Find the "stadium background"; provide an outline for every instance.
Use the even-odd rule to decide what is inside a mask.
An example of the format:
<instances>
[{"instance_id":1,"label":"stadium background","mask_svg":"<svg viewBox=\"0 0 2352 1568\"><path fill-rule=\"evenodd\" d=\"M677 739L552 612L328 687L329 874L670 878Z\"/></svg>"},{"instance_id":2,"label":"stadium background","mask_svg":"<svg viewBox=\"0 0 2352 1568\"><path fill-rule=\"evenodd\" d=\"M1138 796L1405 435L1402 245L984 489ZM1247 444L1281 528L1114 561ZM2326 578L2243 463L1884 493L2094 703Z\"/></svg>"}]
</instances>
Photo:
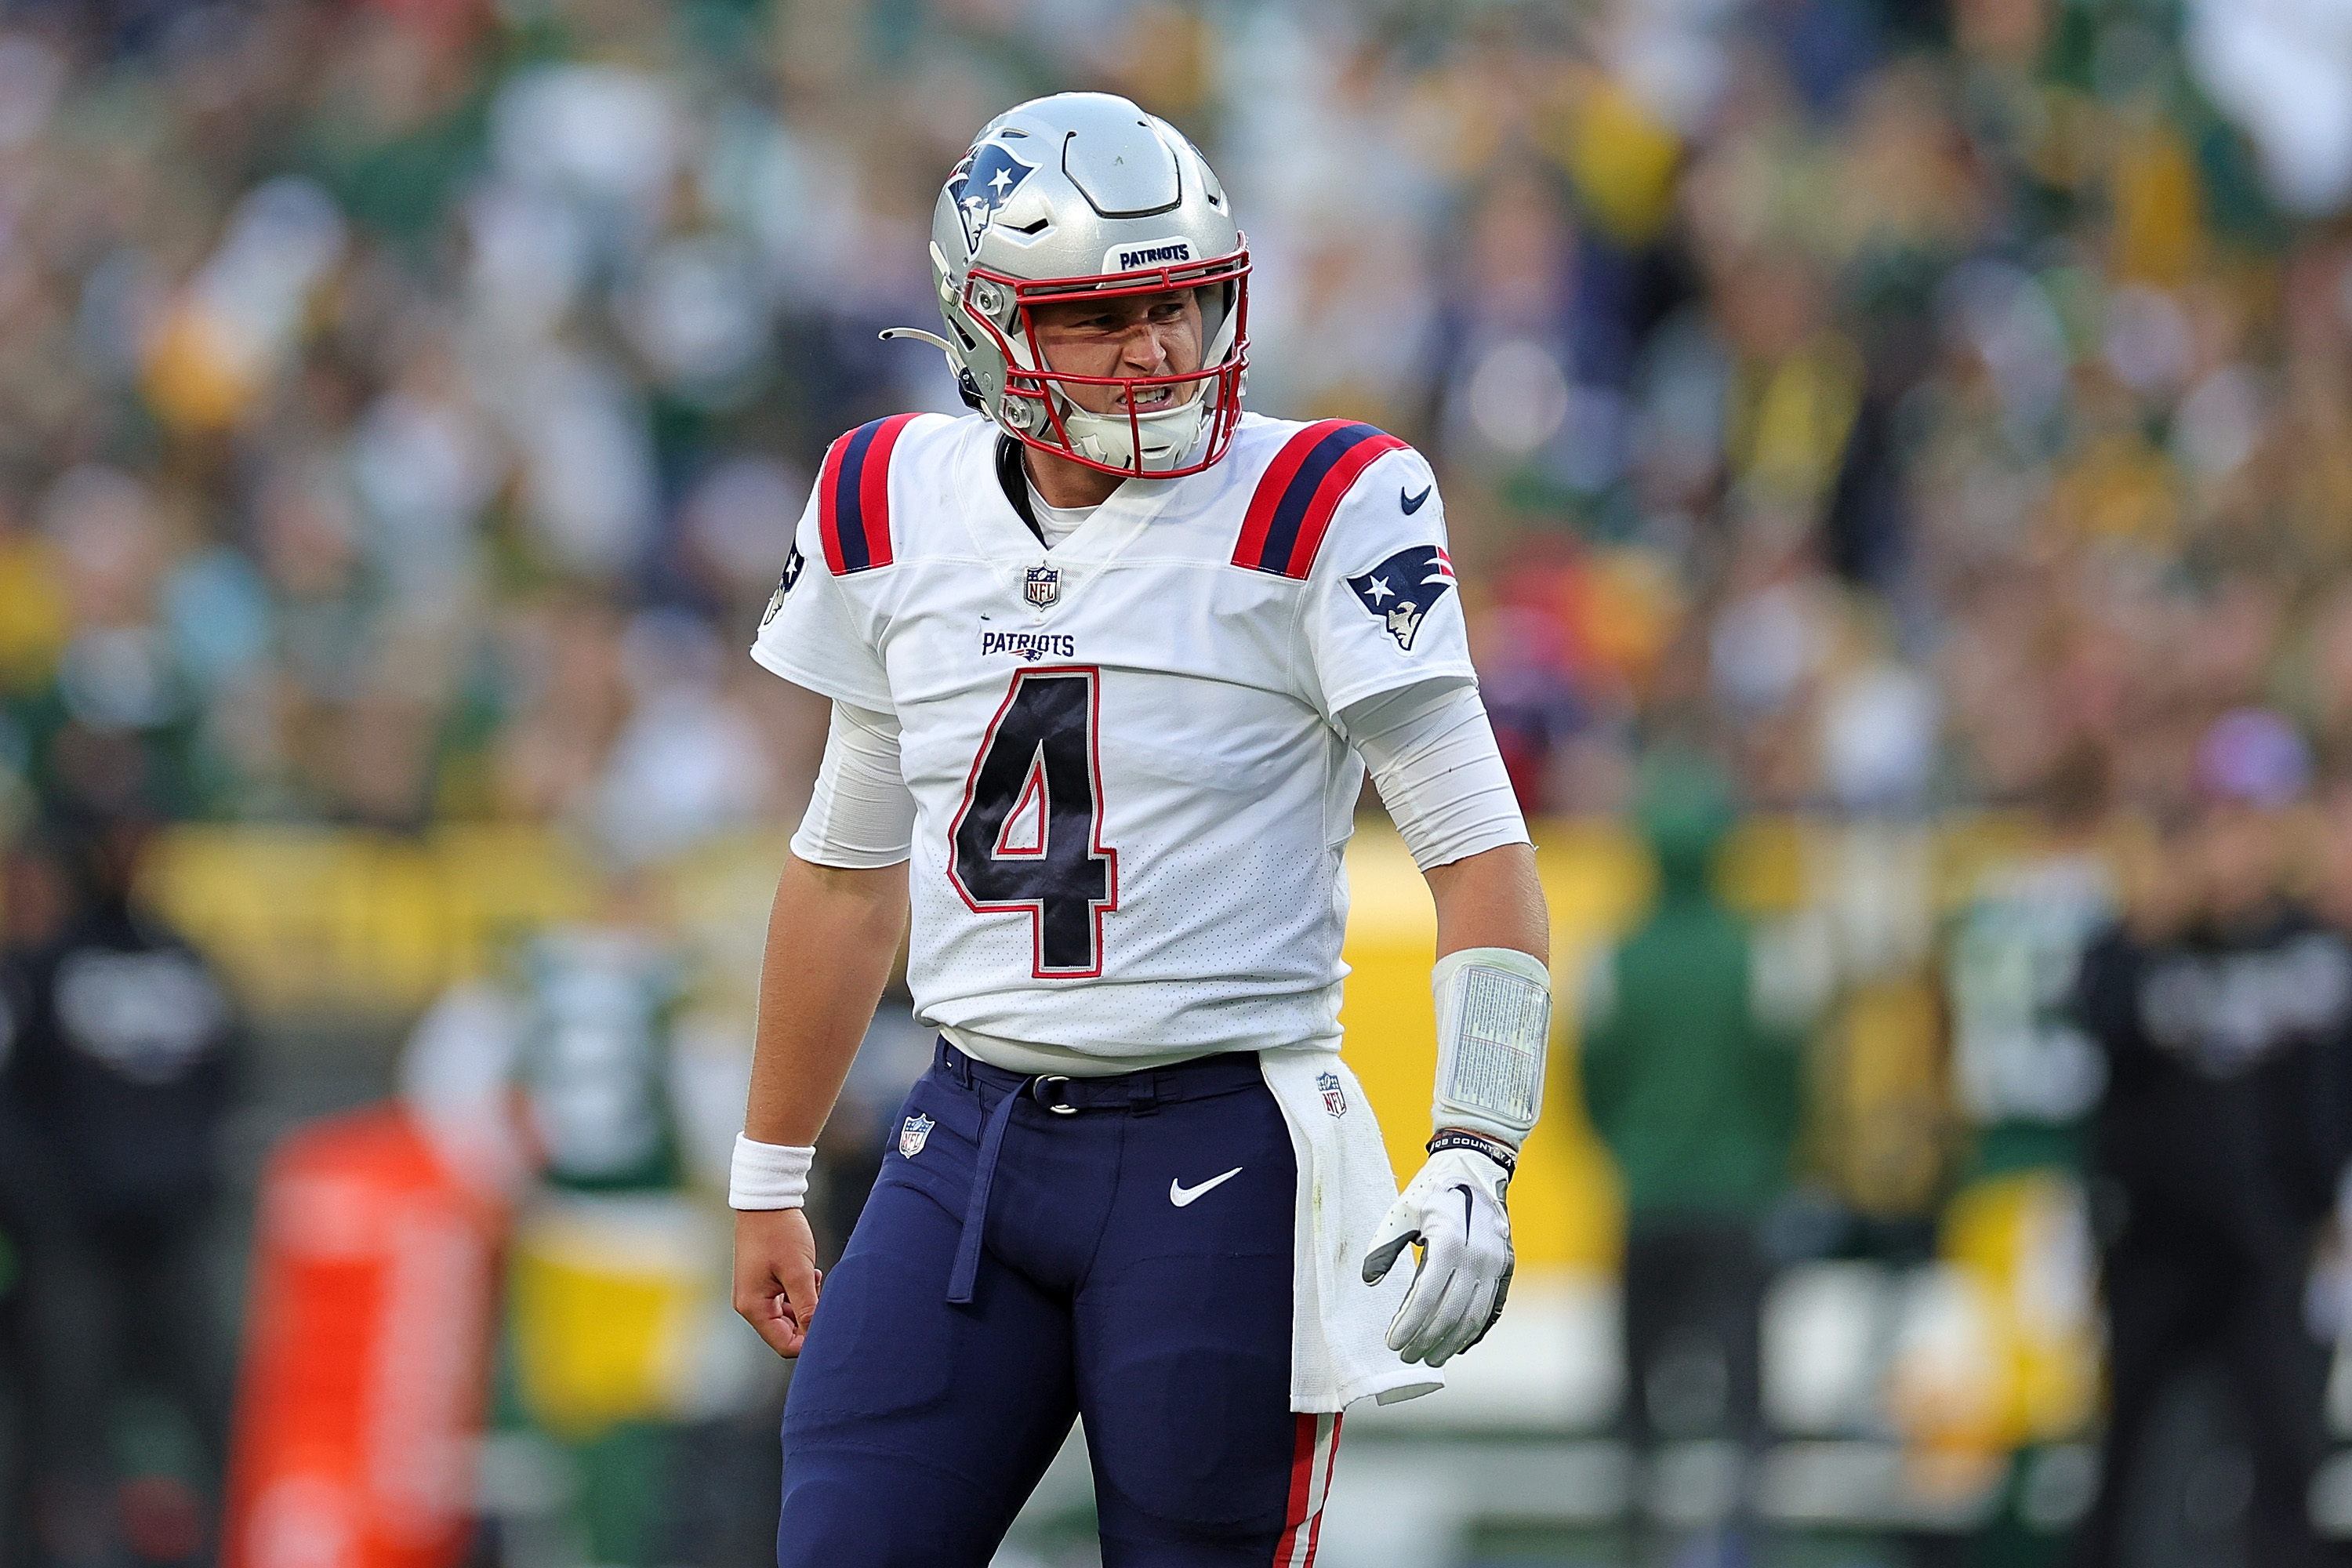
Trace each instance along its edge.
<instances>
[{"instance_id":1,"label":"stadium background","mask_svg":"<svg viewBox=\"0 0 2352 1568\"><path fill-rule=\"evenodd\" d=\"M1255 408L1380 422L1437 462L1488 704L1541 846L1566 999L1552 1109L1514 1194L1522 1266L1511 1319L1444 1399L1354 1422L1326 1552L1333 1563L1625 1562L1624 1520L1684 1551L1733 1516L1739 1449L1699 1417L1637 1468L1615 1433L1617 1177L1580 1109L1574 997L1654 885L1633 809L1668 753L1716 758L1743 812L1718 868L1792 1029L1802 1099L1765 1320L1767 1444L1751 1479L1771 1563L2053 1563L2087 1500L2100 1400L2089 1199L2063 1160L1995 1152L2021 1104L2064 1142L2088 1103L1971 1055L1967 1019L2018 1002L1967 959L2000 877L2088 858L2136 889L2215 714L2266 703L2309 738L2320 785L2292 820L2312 897L2352 912L2352 19L2341 5L2087 0L1614 0L1589 5L544 0L183 5L0 6L0 831L11 847L0 918L19 950L53 930L59 812L158 815L144 886L222 970L248 1029L200 1273L157 1283L213 1303L223 1362L245 1359L239 1443L277 1442L256 1360L331 1360L377 1320L248 1312L256 1258L299 1246L254 1218L269 1151L364 1163L385 1120L312 1121L393 1097L461 1179L441 1194L481 1287L403 1299L446 1341L495 1340L491 1436L407 1497L369 1561L541 1563L761 1562L780 1386L723 1313L721 1194L767 892L822 744L823 711L741 658L824 443L876 413L953 405L937 359L873 333L932 317L921 246L939 179L997 107L1068 86L1125 91L1200 140L1249 220ZM664 1169L593 1193L530 1181L495 1126L497 1003L555 986L566 932L623 931L647 1068L630 1080L666 1121ZM107 1412L109 1468L93 1489L43 1489L37 1430L11 1426L6 1555L20 1563L204 1561L224 1507L216 1410L131 1382ZM1373 806L1354 851L1349 1051L1406 1159L1426 1079L1426 896ZM2225 1410L2192 1379L2141 1537L2147 1563L2231 1563L2247 1489ZM837 1237L919 1040L888 1005L827 1149L823 1215ZM1056 1470L1006 1561L1085 1561L1085 1477ZM2323 1475L2322 1522L2352 1531L2350 1468ZM26 1415L31 1341L13 1316L8 1410ZM2352 1377L2336 1377L2337 1438L2352 1442ZM2342 1317L2323 1268L2314 1331ZM562 1063L514 1074L560 1096Z\"/></svg>"}]
</instances>

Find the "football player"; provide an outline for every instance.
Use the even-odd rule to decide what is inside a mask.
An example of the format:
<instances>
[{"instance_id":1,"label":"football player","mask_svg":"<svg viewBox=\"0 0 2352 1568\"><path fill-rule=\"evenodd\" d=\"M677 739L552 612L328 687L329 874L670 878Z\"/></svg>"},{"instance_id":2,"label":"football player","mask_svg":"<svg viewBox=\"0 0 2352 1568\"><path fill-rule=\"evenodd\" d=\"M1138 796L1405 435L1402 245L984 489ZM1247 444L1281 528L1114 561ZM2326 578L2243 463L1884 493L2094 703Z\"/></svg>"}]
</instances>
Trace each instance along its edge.
<instances>
[{"instance_id":1,"label":"football player","mask_svg":"<svg viewBox=\"0 0 2352 1568\"><path fill-rule=\"evenodd\" d=\"M942 348L974 416L899 415L860 426L830 448L752 653L765 668L834 701L824 761L771 913L752 1085L730 1201L739 1212L735 1306L797 1368L787 1405L780 1564L982 1564L1079 1415L1085 1417L1107 1564L1309 1563L1345 1406L1425 1393L1501 1311L1513 1262L1504 1193L1541 1102L1550 1006L1547 919L1528 837L1478 696L1431 468L1412 448L1368 425L1244 416L1249 258L1223 188L1182 134L1118 97L1071 93L1023 104L986 126L940 195L929 248L945 335L898 330ZM1345 847L1367 764L1435 896L1440 1058L1428 1163L1399 1195L1366 1099L1339 1057ZM910 921L909 987L939 1042L837 1269L821 1280L801 1206L815 1142Z\"/></svg>"}]
</instances>

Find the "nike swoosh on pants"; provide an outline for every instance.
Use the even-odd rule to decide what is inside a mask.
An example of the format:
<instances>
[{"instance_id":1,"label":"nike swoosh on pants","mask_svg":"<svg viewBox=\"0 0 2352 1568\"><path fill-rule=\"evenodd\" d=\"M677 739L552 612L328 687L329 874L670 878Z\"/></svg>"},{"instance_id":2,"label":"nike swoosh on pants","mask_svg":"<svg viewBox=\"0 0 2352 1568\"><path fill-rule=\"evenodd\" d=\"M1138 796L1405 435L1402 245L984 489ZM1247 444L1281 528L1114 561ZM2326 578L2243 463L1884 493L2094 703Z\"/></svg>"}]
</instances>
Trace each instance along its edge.
<instances>
[{"instance_id":1,"label":"nike swoosh on pants","mask_svg":"<svg viewBox=\"0 0 2352 1568\"><path fill-rule=\"evenodd\" d=\"M1191 1188L1185 1187L1172 1178L1170 1189L1170 1201L1176 1208L1186 1206L1205 1194L1240 1173L1243 1167L1236 1167Z\"/></svg>"}]
</instances>

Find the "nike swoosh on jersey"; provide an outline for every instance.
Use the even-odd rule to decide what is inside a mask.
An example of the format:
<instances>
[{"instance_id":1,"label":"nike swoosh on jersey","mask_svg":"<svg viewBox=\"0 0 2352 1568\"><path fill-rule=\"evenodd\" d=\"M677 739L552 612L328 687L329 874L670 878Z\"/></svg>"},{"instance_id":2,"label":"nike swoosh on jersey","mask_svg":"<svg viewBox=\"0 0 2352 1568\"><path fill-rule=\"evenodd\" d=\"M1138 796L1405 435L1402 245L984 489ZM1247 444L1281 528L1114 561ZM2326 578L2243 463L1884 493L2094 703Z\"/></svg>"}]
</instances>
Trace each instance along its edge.
<instances>
[{"instance_id":1,"label":"nike swoosh on jersey","mask_svg":"<svg viewBox=\"0 0 2352 1568\"><path fill-rule=\"evenodd\" d=\"M1427 500L1433 487L1427 487L1418 495L1407 496L1401 486L1400 492L1401 506L1404 514L1411 515L1416 512Z\"/></svg>"},{"instance_id":2,"label":"nike swoosh on jersey","mask_svg":"<svg viewBox=\"0 0 2352 1568\"><path fill-rule=\"evenodd\" d=\"M1169 1194L1171 1204L1179 1208L1186 1206L1205 1194L1239 1173L1244 1167L1236 1167L1188 1189L1172 1178Z\"/></svg>"}]
</instances>

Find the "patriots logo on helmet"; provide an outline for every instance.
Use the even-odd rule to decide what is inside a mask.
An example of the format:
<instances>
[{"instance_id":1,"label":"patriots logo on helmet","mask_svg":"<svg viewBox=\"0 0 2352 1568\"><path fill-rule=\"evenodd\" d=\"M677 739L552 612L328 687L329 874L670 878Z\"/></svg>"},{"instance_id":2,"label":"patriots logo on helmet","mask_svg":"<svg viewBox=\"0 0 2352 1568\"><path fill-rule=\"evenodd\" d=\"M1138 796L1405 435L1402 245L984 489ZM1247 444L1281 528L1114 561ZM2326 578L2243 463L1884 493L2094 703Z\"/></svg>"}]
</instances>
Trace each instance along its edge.
<instances>
[{"instance_id":1,"label":"patriots logo on helmet","mask_svg":"<svg viewBox=\"0 0 2352 1568\"><path fill-rule=\"evenodd\" d=\"M973 148L950 174L947 188L958 209L968 251L976 251L992 216L1037 168L1017 157L1002 142L988 142Z\"/></svg>"},{"instance_id":2,"label":"patriots logo on helmet","mask_svg":"<svg viewBox=\"0 0 2352 1568\"><path fill-rule=\"evenodd\" d=\"M1343 1085L1337 1074L1327 1070L1318 1073L1317 1081L1326 1110L1335 1119L1342 1117L1347 1113L1348 1104Z\"/></svg>"},{"instance_id":3,"label":"patriots logo on helmet","mask_svg":"<svg viewBox=\"0 0 2352 1568\"><path fill-rule=\"evenodd\" d=\"M1455 586L1456 579L1446 551L1436 545L1421 545L1396 552L1362 575L1349 577L1349 584L1370 613L1381 621L1404 651L1411 652L1421 623L1443 595Z\"/></svg>"},{"instance_id":4,"label":"patriots logo on helmet","mask_svg":"<svg viewBox=\"0 0 2352 1568\"><path fill-rule=\"evenodd\" d=\"M765 609L761 623L763 627L773 619L799 578L805 564L805 559L795 543L789 551L788 557L778 584Z\"/></svg>"},{"instance_id":5,"label":"patriots logo on helmet","mask_svg":"<svg viewBox=\"0 0 2352 1568\"><path fill-rule=\"evenodd\" d=\"M905 1119L897 1144L902 1156L910 1159L920 1153L926 1143L929 1132L936 1124L934 1120L921 1113Z\"/></svg>"}]
</instances>

